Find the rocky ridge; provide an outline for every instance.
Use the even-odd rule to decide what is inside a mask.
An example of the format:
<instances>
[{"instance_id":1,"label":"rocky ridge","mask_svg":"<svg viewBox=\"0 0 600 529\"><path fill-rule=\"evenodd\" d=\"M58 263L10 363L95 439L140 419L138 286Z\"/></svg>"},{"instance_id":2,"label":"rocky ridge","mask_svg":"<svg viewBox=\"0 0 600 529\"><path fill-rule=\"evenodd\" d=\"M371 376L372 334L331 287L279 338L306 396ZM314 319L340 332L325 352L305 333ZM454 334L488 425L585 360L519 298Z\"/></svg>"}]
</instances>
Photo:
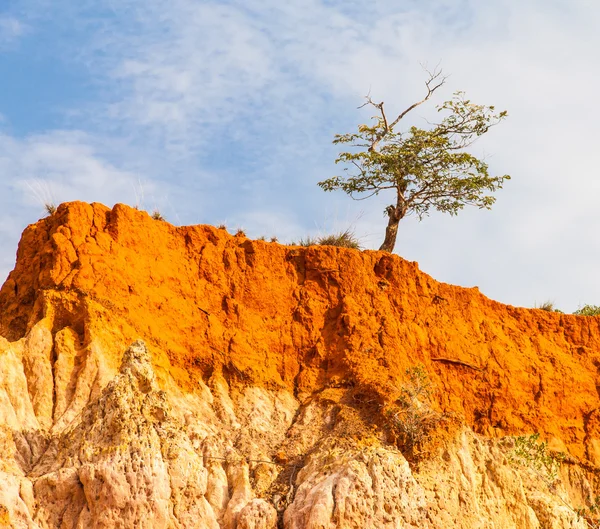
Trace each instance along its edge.
<instances>
[{"instance_id":1,"label":"rocky ridge","mask_svg":"<svg viewBox=\"0 0 600 529\"><path fill-rule=\"evenodd\" d=\"M174 227L127 206L69 203L24 231L14 269L0 291L0 527L190 527L222 529L418 528L589 527L573 510L598 493L600 319L511 307L489 300L477 290L437 283L411 263L390 254L325 247L292 247L235 237L209 226ZM406 379L406 370L421 364L436 387L432 407L453 419L436 434L426 456L416 460L394 445L384 407L395 398ZM512 436L540 432L551 448L570 454L557 480L550 488L538 471L510 462Z\"/></svg>"}]
</instances>

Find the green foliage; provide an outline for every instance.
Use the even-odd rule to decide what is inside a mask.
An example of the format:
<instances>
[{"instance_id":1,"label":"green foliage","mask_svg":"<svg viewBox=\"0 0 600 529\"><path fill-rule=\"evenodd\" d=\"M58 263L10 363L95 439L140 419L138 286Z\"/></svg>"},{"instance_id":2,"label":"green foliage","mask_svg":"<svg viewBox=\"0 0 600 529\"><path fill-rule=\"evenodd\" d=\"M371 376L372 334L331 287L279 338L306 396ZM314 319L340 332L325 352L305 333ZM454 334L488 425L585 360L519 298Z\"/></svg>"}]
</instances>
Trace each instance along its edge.
<instances>
[{"instance_id":1,"label":"green foliage","mask_svg":"<svg viewBox=\"0 0 600 529\"><path fill-rule=\"evenodd\" d=\"M600 315L600 306L592 305L588 304L573 312L574 315L587 316L596 316Z\"/></svg>"},{"instance_id":2,"label":"green foliage","mask_svg":"<svg viewBox=\"0 0 600 529\"><path fill-rule=\"evenodd\" d=\"M574 508L557 493L555 486L560 468L566 457L564 453L549 451L546 442L539 441L540 433L527 436L514 437L514 446L509 458L510 463L521 465L531 469L540 477L563 504L574 512L578 518L583 520L590 529L600 529L600 495L593 498L588 498L588 506L582 506L578 508Z\"/></svg>"},{"instance_id":3,"label":"green foliage","mask_svg":"<svg viewBox=\"0 0 600 529\"><path fill-rule=\"evenodd\" d=\"M396 400L386 411L390 426L397 439L397 443L408 457L412 457L418 454L431 433L447 416L433 409L433 387L424 366L420 365L405 370L406 379L398 389Z\"/></svg>"},{"instance_id":4,"label":"green foliage","mask_svg":"<svg viewBox=\"0 0 600 529\"><path fill-rule=\"evenodd\" d=\"M489 177L487 164L461 149L471 145L475 139L506 116L506 112L494 113L494 107L474 105L459 92L453 99L438 107L438 111L451 111L449 115L429 131L412 126L407 133L397 133L392 130L386 131L382 118L377 117L374 126L360 125L357 133L335 135L334 144L349 144L362 150L351 152L341 152L336 162L349 164L345 169L349 176L336 176L318 183L326 191L340 189L350 195L365 193L377 194L388 189L398 189L402 196L401 204L409 212L414 212L421 219L432 208L454 215L467 204L489 209L496 199L484 192L495 192L509 176ZM379 137L380 150L371 147Z\"/></svg>"},{"instance_id":5,"label":"green foliage","mask_svg":"<svg viewBox=\"0 0 600 529\"><path fill-rule=\"evenodd\" d=\"M487 163L465 151L474 141L507 116L507 111L496 112L493 106L476 105L466 98L463 92L456 92L452 98L436 108L445 116L437 123L432 123L428 130L413 126L403 132L396 132L395 127L406 114L425 101L444 83L444 78L433 88L432 83L437 81L442 72L434 72L427 83L428 94L422 101L411 106L390 124L385 113L383 103L374 103L368 96L367 103L380 111L371 124L359 125L357 132L335 135L333 143L349 147L353 150L341 152L335 162L344 164L344 175L332 177L317 183L325 191L342 190L353 198L362 199L387 191L394 191L395 203L387 207L385 213L396 223L407 215L414 214L421 220L432 209L454 215L468 204L489 210L496 199L490 194L501 188L508 175L497 177L490 176Z\"/></svg>"},{"instance_id":6,"label":"green foliage","mask_svg":"<svg viewBox=\"0 0 600 529\"><path fill-rule=\"evenodd\" d=\"M510 456L510 461L514 463L518 463L528 467L536 471L547 483L552 484L557 478L560 467L566 456L562 453L552 452L547 449L547 442L539 441L540 434L536 433L528 436L521 436L515 437L515 443L514 448Z\"/></svg>"},{"instance_id":7,"label":"green foliage","mask_svg":"<svg viewBox=\"0 0 600 529\"><path fill-rule=\"evenodd\" d=\"M578 517L578 519L583 519L588 527L591 529L596 529L600 528L600 496L597 495L595 498L588 498L589 506L586 507L582 506L574 510Z\"/></svg>"}]
</instances>

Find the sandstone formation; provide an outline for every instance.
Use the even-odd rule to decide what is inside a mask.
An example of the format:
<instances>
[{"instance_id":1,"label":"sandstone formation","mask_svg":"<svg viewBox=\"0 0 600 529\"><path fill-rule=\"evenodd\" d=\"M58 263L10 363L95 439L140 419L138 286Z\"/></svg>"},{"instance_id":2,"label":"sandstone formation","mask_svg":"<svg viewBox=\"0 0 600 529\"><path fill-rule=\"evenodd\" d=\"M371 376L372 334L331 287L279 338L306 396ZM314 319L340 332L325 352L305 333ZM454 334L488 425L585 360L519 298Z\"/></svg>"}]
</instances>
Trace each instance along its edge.
<instances>
[{"instance_id":1,"label":"sandstone formation","mask_svg":"<svg viewBox=\"0 0 600 529\"><path fill-rule=\"evenodd\" d=\"M37 528L208 528L213 529L586 528L592 521L574 512L599 494L600 436L600 319L510 307L490 300L477 291L436 282L411 263L391 254L326 247L295 247L250 240L209 226L176 227L127 206L69 203L25 230L18 250L16 265L0 292L0 527ZM431 409L448 419L428 434L428 444L421 454L409 453L394 435L391 409L414 366L422 366L435 388ZM536 433L567 457L554 481L533 465L514 463L514 436Z\"/></svg>"}]
</instances>

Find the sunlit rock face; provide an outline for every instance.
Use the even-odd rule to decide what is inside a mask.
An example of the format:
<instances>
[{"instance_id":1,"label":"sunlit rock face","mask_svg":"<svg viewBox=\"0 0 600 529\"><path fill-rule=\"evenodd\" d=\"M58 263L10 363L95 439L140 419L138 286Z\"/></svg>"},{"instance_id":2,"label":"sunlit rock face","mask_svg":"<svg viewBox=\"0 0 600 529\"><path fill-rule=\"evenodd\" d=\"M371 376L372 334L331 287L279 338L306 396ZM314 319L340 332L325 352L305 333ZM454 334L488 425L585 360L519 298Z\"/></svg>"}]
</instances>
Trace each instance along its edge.
<instances>
[{"instance_id":1,"label":"sunlit rock face","mask_svg":"<svg viewBox=\"0 0 600 529\"><path fill-rule=\"evenodd\" d=\"M208 528L212 529L455 528L585 528L587 521L574 511L598 493L600 319L508 307L485 298L479 291L438 283L396 255L329 247L294 247L249 240L209 226L176 227L121 204L110 209L98 204L70 203L24 231L15 268L0 291L0 527L37 528ZM451 419L434 431L419 457L395 441L388 411L414 366L422 366L434 386L432 409ZM536 466L512 462L514 436L536 432L549 442L549 448L570 454L552 484Z\"/></svg>"}]
</instances>

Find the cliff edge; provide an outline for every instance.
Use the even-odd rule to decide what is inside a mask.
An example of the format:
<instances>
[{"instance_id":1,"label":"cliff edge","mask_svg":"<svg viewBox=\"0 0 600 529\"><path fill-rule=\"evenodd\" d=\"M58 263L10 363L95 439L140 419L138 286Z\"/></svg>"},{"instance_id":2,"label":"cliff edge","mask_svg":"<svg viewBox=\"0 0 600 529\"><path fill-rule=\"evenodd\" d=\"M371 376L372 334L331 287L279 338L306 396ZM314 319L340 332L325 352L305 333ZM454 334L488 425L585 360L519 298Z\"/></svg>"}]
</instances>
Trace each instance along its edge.
<instances>
[{"instance_id":1,"label":"cliff edge","mask_svg":"<svg viewBox=\"0 0 600 529\"><path fill-rule=\"evenodd\" d=\"M296 247L250 240L210 226L175 227L134 208L75 202L61 205L55 214L27 227L20 242L15 269L0 290L0 512L0 527L204 527L213 529L459 527L587 527L585 518L574 512L597 494L597 470L600 465L600 377L600 319L511 307L488 299L477 290L439 283L397 255L329 247ZM448 420L435 432L426 457L410 458L391 431L389 409L417 365L433 385L431 408ZM552 487L533 469L510 463L511 436L540 432L551 448L569 455Z\"/></svg>"}]
</instances>

